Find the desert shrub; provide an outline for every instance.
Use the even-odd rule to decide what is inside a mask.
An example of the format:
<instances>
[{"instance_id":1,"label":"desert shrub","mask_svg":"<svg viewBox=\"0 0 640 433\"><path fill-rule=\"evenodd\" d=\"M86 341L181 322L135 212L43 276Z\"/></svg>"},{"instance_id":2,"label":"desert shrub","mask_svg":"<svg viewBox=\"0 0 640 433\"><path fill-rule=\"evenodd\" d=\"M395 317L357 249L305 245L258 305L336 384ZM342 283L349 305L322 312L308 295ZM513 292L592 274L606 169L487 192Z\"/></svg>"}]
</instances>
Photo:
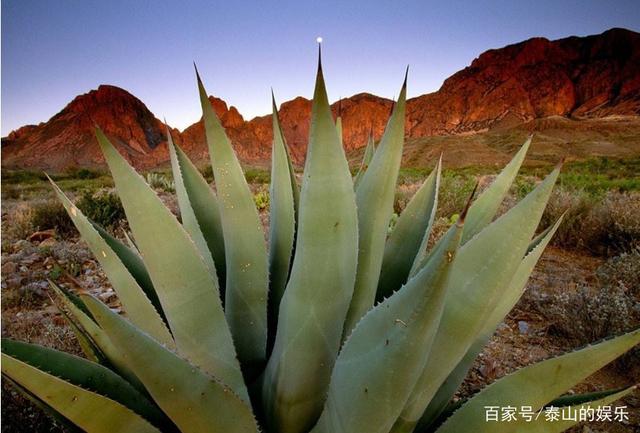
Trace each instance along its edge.
<instances>
[{"instance_id":1,"label":"desert shrub","mask_svg":"<svg viewBox=\"0 0 640 433\"><path fill-rule=\"evenodd\" d=\"M207 165L202 168L198 169L202 175L209 183L213 181L214 177L213 176L213 170L211 166Z\"/></svg>"},{"instance_id":2,"label":"desert shrub","mask_svg":"<svg viewBox=\"0 0 640 433\"><path fill-rule=\"evenodd\" d=\"M154 189L160 189L167 192L175 192L175 182L168 177L162 174L153 172L149 172L146 176L147 183Z\"/></svg>"},{"instance_id":3,"label":"desert shrub","mask_svg":"<svg viewBox=\"0 0 640 433\"><path fill-rule=\"evenodd\" d=\"M250 168L245 168L245 177L248 183L253 184L268 184L270 181L270 172L266 170L258 168L252 168L248 167Z\"/></svg>"},{"instance_id":4,"label":"desert shrub","mask_svg":"<svg viewBox=\"0 0 640 433\"><path fill-rule=\"evenodd\" d=\"M549 323L549 333L569 340L576 345L582 345L623 333L640 326L640 289L638 285L640 266L640 252L636 251L618 256L609 260L597 270L598 286L592 287L585 285L578 286L575 291L566 291L559 293L547 294L529 291L527 298L531 306L545 317ZM640 366L640 348L636 348L618 360L614 366L625 373L631 366Z\"/></svg>"},{"instance_id":5,"label":"desert shrub","mask_svg":"<svg viewBox=\"0 0 640 433\"><path fill-rule=\"evenodd\" d=\"M461 212L465 205L476 183L476 176L459 176L451 175L445 172L442 177L439 193L437 215L443 217L448 218L452 215Z\"/></svg>"},{"instance_id":6,"label":"desert shrub","mask_svg":"<svg viewBox=\"0 0 640 433\"><path fill-rule=\"evenodd\" d=\"M403 211L418 189L421 185L421 183L414 182L410 183L400 184L396 190L394 201L394 212L399 214Z\"/></svg>"},{"instance_id":7,"label":"desert shrub","mask_svg":"<svg viewBox=\"0 0 640 433\"><path fill-rule=\"evenodd\" d=\"M596 288L583 285L578 287L574 290L551 295L541 303L545 306L541 310L550 322L550 332L569 339L580 345L582 345L636 328L640 322L638 316L640 305L623 285L607 286Z\"/></svg>"},{"instance_id":8,"label":"desert shrub","mask_svg":"<svg viewBox=\"0 0 640 433\"><path fill-rule=\"evenodd\" d=\"M5 199L20 199L22 196L22 188L18 185L8 184L2 186L2 198Z\"/></svg>"},{"instance_id":9,"label":"desert shrub","mask_svg":"<svg viewBox=\"0 0 640 433\"><path fill-rule=\"evenodd\" d=\"M114 230L126 217L125 213L118 195L112 192L104 191L99 191L95 193L85 192L76 203L79 209L90 219L104 228Z\"/></svg>"},{"instance_id":10,"label":"desert shrub","mask_svg":"<svg viewBox=\"0 0 640 433\"><path fill-rule=\"evenodd\" d=\"M4 231L5 237L13 239L24 239L34 232L35 228L33 224L33 219L34 211L32 207L25 204L20 204L11 214L7 221L6 227Z\"/></svg>"},{"instance_id":11,"label":"desert shrub","mask_svg":"<svg viewBox=\"0 0 640 433\"><path fill-rule=\"evenodd\" d=\"M597 271L597 275L600 283L606 286L622 285L627 288L632 296L640 298L640 248L636 248L631 251L609 259Z\"/></svg>"},{"instance_id":12,"label":"desert shrub","mask_svg":"<svg viewBox=\"0 0 640 433\"><path fill-rule=\"evenodd\" d=\"M253 197L255 203L258 210L265 210L269 208L269 204L270 200L269 192L265 190L260 190L255 193Z\"/></svg>"},{"instance_id":13,"label":"desert shrub","mask_svg":"<svg viewBox=\"0 0 640 433\"><path fill-rule=\"evenodd\" d=\"M42 230L55 229L56 233L62 236L69 236L77 234L77 232L63 205L59 201L53 200L47 200L33 205L32 211L31 224L34 230Z\"/></svg>"},{"instance_id":14,"label":"desert shrub","mask_svg":"<svg viewBox=\"0 0 640 433\"><path fill-rule=\"evenodd\" d=\"M64 177L76 179L80 179L84 180L89 179L95 179L100 177L101 173L97 171L86 168L71 168L64 173Z\"/></svg>"},{"instance_id":15,"label":"desert shrub","mask_svg":"<svg viewBox=\"0 0 640 433\"><path fill-rule=\"evenodd\" d=\"M595 195L582 190L558 188L552 195L540 226L545 227L551 224L565 212L565 218L554 238L554 244L567 248L582 249L594 254L611 256L637 248L640 244L640 193L623 193L611 191L603 195Z\"/></svg>"}]
</instances>

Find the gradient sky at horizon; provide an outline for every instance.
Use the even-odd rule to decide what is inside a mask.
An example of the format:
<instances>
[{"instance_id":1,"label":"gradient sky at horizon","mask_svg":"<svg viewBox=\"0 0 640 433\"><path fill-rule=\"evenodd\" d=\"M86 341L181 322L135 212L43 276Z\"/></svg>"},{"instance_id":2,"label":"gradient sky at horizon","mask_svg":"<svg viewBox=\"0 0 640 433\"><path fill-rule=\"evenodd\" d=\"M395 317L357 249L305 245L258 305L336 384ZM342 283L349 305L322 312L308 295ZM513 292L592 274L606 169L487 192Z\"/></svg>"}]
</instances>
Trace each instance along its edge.
<instances>
[{"instance_id":1,"label":"gradient sky at horizon","mask_svg":"<svg viewBox=\"0 0 640 433\"><path fill-rule=\"evenodd\" d=\"M2 136L23 125L46 121L75 97L105 83L120 86L142 100L159 119L165 117L170 125L182 129L201 118L192 64L195 60L209 92L236 106L245 119L270 113L270 86L280 102L299 96L311 97L316 63L315 37L323 36L323 66L331 101L365 91L392 99L397 94L407 63L410 67L408 94L412 97L437 90L448 76L470 64L481 52L541 35L550 39L601 33L614 26L640 31L640 6L637 0L540 0L536 2L514 1L404 1L400 0L340 1L183 1L113 0L108 2L91 0L2 0L2 81Z\"/></svg>"}]
</instances>

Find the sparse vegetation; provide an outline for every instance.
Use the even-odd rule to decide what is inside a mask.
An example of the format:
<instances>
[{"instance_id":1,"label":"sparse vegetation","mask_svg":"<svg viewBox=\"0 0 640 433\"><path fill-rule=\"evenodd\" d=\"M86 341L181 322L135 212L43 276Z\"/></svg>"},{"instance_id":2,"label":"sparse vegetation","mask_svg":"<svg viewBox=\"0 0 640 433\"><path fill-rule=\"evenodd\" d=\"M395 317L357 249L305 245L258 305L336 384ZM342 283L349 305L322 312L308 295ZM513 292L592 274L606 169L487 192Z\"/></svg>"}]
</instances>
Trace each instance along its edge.
<instances>
[{"instance_id":1,"label":"sparse vegetation","mask_svg":"<svg viewBox=\"0 0 640 433\"><path fill-rule=\"evenodd\" d=\"M150 186L155 189L160 189L166 192L175 192L175 182L166 175L160 173L154 172L149 172L146 176L146 180L149 185Z\"/></svg>"},{"instance_id":2,"label":"sparse vegetation","mask_svg":"<svg viewBox=\"0 0 640 433\"><path fill-rule=\"evenodd\" d=\"M111 191L102 190L95 193L85 192L76 203L79 209L92 221L107 229L114 230L126 219L124 209L117 194Z\"/></svg>"},{"instance_id":3,"label":"sparse vegetation","mask_svg":"<svg viewBox=\"0 0 640 433\"><path fill-rule=\"evenodd\" d=\"M33 231L38 231L54 229L57 234L64 237L76 235L77 233L76 229L64 208L58 201L52 200L46 200L34 205L32 209L31 221L30 222Z\"/></svg>"},{"instance_id":4,"label":"sparse vegetation","mask_svg":"<svg viewBox=\"0 0 640 433\"><path fill-rule=\"evenodd\" d=\"M270 198L269 193L267 190L261 189L260 190L256 192L253 196L256 206L259 211L268 210L269 206Z\"/></svg>"}]
</instances>

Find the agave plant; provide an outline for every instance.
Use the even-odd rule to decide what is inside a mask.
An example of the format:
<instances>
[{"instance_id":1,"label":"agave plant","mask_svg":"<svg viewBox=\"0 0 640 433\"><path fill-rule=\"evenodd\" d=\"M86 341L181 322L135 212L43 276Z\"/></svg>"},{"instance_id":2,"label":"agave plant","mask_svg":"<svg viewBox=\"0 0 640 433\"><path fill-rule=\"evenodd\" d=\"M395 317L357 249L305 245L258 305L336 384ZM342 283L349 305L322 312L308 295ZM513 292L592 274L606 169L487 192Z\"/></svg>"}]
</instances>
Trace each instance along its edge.
<instances>
[{"instance_id":1,"label":"agave plant","mask_svg":"<svg viewBox=\"0 0 640 433\"><path fill-rule=\"evenodd\" d=\"M607 404L631 392L632 388L554 399L640 341L640 330L526 367L498 380L462 404L450 402L476 356L521 295L529 275L561 221L534 235L560 168L556 167L531 193L498 219L496 213L523 161L531 140L527 141L492 184L480 194L432 248L427 247L437 205L441 161L436 166L388 233L405 132L406 78L377 150L370 141L354 187L337 127L332 117L319 61L313 102L309 145L300 189L273 102L273 136L268 244L252 197L236 155L197 75L206 135L216 186L216 194L166 130L182 224L173 215L98 128L96 134L125 209L134 240L126 245L86 218L54 183L54 189L115 288L127 317L117 314L85 291L73 292L53 284L61 311L76 334L86 359L20 341L2 340L2 373L14 386L73 431L106 432L205 432L340 433L436 431L441 432L561 432L574 422L485 423L485 406L528 406L536 411L552 403L558 406Z\"/></svg>"}]
</instances>

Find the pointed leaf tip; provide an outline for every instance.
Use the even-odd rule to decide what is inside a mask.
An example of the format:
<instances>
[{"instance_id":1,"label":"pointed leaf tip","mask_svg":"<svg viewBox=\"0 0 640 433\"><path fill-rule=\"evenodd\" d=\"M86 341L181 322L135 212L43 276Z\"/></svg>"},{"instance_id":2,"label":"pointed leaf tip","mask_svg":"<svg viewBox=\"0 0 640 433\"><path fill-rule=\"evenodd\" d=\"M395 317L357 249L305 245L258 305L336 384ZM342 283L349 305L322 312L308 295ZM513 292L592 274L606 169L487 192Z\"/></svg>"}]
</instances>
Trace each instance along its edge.
<instances>
[{"instance_id":1,"label":"pointed leaf tip","mask_svg":"<svg viewBox=\"0 0 640 433\"><path fill-rule=\"evenodd\" d=\"M461 226L464 224L464 221L471 206L474 198L479 186L479 181L476 181L475 185L459 218L458 219L458 225Z\"/></svg>"}]
</instances>

